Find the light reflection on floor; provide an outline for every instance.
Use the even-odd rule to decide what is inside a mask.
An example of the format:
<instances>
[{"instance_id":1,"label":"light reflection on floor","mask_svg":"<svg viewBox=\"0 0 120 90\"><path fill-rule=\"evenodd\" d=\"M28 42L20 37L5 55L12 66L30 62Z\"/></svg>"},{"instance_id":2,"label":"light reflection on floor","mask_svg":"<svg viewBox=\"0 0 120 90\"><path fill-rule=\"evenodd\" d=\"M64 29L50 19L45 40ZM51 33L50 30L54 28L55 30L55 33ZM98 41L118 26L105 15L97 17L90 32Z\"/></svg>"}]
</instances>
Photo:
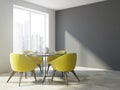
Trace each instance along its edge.
<instances>
[{"instance_id":1,"label":"light reflection on floor","mask_svg":"<svg viewBox=\"0 0 120 90\"><path fill-rule=\"evenodd\" d=\"M45 81L46 82L42 82L43 77L41 75L38 68L36 70L37 78L37 82L35 82L33 76L32 78L30 71L27 76L28 76L26 80L23 74L23 76L22 80L21 85L22 86L18 87L19 78L19 74L15 74L9 82L10 83L6 83L7 80L10 74L11 73L8 73L0 74L0 90L20 90L18 89L27 90L33 90L31 89L38 90L70 90L120 90L120 72L116 71L111 71L95 69L79 67L80 68L76 68L75 70L77 74L80 79L80 82L77 81L77 80L72 73L69 73L68 76L68 85L65 84L64 79L65 78L61 77L61 73L59 72L56 73L56 76L52 82L51 80L52 70L49 71L49 74Z\"/></svg>"}]
</instances>

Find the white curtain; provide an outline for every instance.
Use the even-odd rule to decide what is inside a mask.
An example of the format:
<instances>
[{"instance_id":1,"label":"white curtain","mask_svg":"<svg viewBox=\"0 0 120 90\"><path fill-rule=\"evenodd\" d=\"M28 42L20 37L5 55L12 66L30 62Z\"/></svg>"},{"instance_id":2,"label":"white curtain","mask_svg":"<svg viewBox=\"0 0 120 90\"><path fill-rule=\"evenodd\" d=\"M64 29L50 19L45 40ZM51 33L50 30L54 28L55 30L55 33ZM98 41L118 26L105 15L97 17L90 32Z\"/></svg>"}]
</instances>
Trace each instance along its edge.
<instances>
[{"instance_id":1,"label":"white curtain","mask_svg":"<svg viewBox=\"0 0 120 90\"><path fill-rule=\"evenodd\" d=\"M43 48L48 47L48 45L46 45L48 39L45 37L49 34L45 33L47 32L46 28L47 24L46 26L47 23L46 22L48 18L47 19L45 14L43 14L37 13L21 9L17 8L14 8L14 18L13 16L14 22L13 38L13 52L21 53L26 50L38 51L42 51Z\"/></svg>"}]
</instances>

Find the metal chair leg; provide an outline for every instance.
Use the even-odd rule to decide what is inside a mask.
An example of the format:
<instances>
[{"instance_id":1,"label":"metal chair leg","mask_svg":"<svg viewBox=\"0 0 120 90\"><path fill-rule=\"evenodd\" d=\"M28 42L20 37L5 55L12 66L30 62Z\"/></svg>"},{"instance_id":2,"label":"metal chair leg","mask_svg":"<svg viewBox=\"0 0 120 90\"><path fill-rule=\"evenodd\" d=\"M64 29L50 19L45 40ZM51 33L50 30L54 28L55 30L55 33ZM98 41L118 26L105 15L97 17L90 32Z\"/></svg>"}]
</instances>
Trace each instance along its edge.
<instances>
[{"instance_id":1,"label":"metal chair leg","mask_svg":"<svg viewBox=\"0 0 120 90\"><path fill-rule=\"evenodd\" d=\"M75 76L79 82L80 80L74 70L72 71L71 71Z\"/></svg>"},{"instance_id":2,"label":"metal chair leg","mask_svg":"<svg viewBox=\"0 0 120 90\"><path fill-rule=\"evenodd\" d=\"M13 70L10 76L7 81L8 84L9 81L16 72L14 71Z\"/></svg>"}]
</instances>

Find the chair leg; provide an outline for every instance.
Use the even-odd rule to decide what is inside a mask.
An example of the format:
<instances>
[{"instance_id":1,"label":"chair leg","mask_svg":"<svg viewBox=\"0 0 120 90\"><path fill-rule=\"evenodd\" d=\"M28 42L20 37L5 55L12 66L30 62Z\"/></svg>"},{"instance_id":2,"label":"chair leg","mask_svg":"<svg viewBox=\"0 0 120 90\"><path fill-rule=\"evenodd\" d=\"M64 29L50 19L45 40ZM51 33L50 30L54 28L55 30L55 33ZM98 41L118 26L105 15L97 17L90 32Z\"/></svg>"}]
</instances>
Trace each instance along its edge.
<instances>
[{"instance_id":1,"label":"chair leg","mask_svg":"<svg viewBox=\"0 0 120 90\"><path fill-rule=\"evenodd\" d=\"M65 81L68 86L68 79L67 72L64 72L65 80Z\"/></svg>"},{"instance_id":2,"label":"chair leg","mask_svg":"<svg viewBox=\"0 0 120 90\"><path fill-rule=\"evenodd\" d=\"M7 81L8 84L9 81L16 72L14 71L13 70L10 76Z\"/></svg>"},{"instance_id":3,"label":"chair leg","mask_svg":"<svg viewBox=\"0 0 120 90\"><path fill-rule=\"evenodd\" d=\"M31 76L33 76L33 72L31 70Z\"/></svg>"},{"instance_id":4,"label":"chair leg","mask_svg":"<svg viewBox=\"0 0 120 90\"><path fill-rule=\"evenodd\" d=\"M49 67L52 65L48 64L47 73L48 75Z\"/></svg>"},{"instance_id":5,"label":"chair leg","mask_svg":"<svg viewBox=\"0 0 120 90\"><path fill-rule=\"evenodd\" d=\"M35 80L36 81L37 81L35 71L33 70L32 72L34 76Z\"/></svg>"},{"instance_id":6,"label":"chair leg","mask_svg":"<svg viewBox=\"0 0 120 90\"><path fill-rule=\"evenodd\" d=\"M75 76L79 82L80 80L74 70L72 71L71 71Z\"/></svg>"},{"instance_id":7,"label":"chair leg","mask_svg":"<svg viewBox=\"0 0 120 90\"><path fill-rule=\"evenodd\" d=\"M41 68L41 67L40 63L38 66L40 69L41 74L43 74L43 72Z\"/></svg>"},{"instance_id":8,"label":"chair leg","mask_svg":"<svg viewBox=\"0 0 120 90\"><path fill-rule=\"evenodd\" d=\"M21 74L19 80L19 87L20 85L23 74L23 72L19 73Z\"/></svg>"},{"instance_id":9,"label":"chair leg","mask_svg":"<svg viewBox=\"0 0 120 90\"><path fill-rule=\"evenodd\" d=\"M56 70L53 70L52 80L52 82L55 75Z\"/></svg>"},{"instance_id":10,"label":"chair leg","mask_svg":"<svg viewBox=\"0 0 120 90\"><path fill-rule=\"evenodd\" d=\"M27 77L27 72L25 72L25 80Z\"/></svg>"},{"instance_id":11,"label":"chair leg","mask_svg":"<svg viewBox=\"0 0 120 90\"><path fill-rule=\"evenodd\" d=\"M61 72L62 74L62 79L64 75L63 76L63 72Z\"/></svg>"}]
</instances>

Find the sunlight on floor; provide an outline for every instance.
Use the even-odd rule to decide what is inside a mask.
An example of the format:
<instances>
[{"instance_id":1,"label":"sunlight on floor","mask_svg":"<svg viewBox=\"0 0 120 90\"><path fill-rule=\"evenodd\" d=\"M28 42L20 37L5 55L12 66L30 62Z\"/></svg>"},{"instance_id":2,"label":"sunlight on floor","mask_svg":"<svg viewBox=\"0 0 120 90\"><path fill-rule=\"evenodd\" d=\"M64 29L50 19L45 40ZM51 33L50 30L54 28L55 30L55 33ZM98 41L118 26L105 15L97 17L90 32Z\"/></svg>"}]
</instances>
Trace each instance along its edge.
<instances>
[{"instance_id":1,"label":"sunlight on floor","mask_svg":"<svg viewBox=\"0 0 120 90\"><path fill-rule=\"evenodd\" d=\"M19 78L19 74L15 74L15 76L13 76L9 82L10 83L6 83L7 80L10 74L11 73L8 73L0 74L0 90L20 90L18 89L27 90L38 90L36 89L43 90L64 90L62 89L67 90L120 90L120 72L116 71L104 70L88 68L81 67L77 67L75 70L80 80L80 82L78 82L72 73L69 73L68 76L68 85L65 84L64 79L65 78L61 77L61 73L59 72L57 72L55 77L53 81L51 81L52 70L50 68L49 74L45 81L45 82L42 83L42 80L43 78L40 73L38 67L36 70L37 77L37 81L36 83L33 77L32 77L30 72L28 72L27 78L26 80L23 74L23 76L20 87L18 86Z\"/></svg>"}]
</instances>

